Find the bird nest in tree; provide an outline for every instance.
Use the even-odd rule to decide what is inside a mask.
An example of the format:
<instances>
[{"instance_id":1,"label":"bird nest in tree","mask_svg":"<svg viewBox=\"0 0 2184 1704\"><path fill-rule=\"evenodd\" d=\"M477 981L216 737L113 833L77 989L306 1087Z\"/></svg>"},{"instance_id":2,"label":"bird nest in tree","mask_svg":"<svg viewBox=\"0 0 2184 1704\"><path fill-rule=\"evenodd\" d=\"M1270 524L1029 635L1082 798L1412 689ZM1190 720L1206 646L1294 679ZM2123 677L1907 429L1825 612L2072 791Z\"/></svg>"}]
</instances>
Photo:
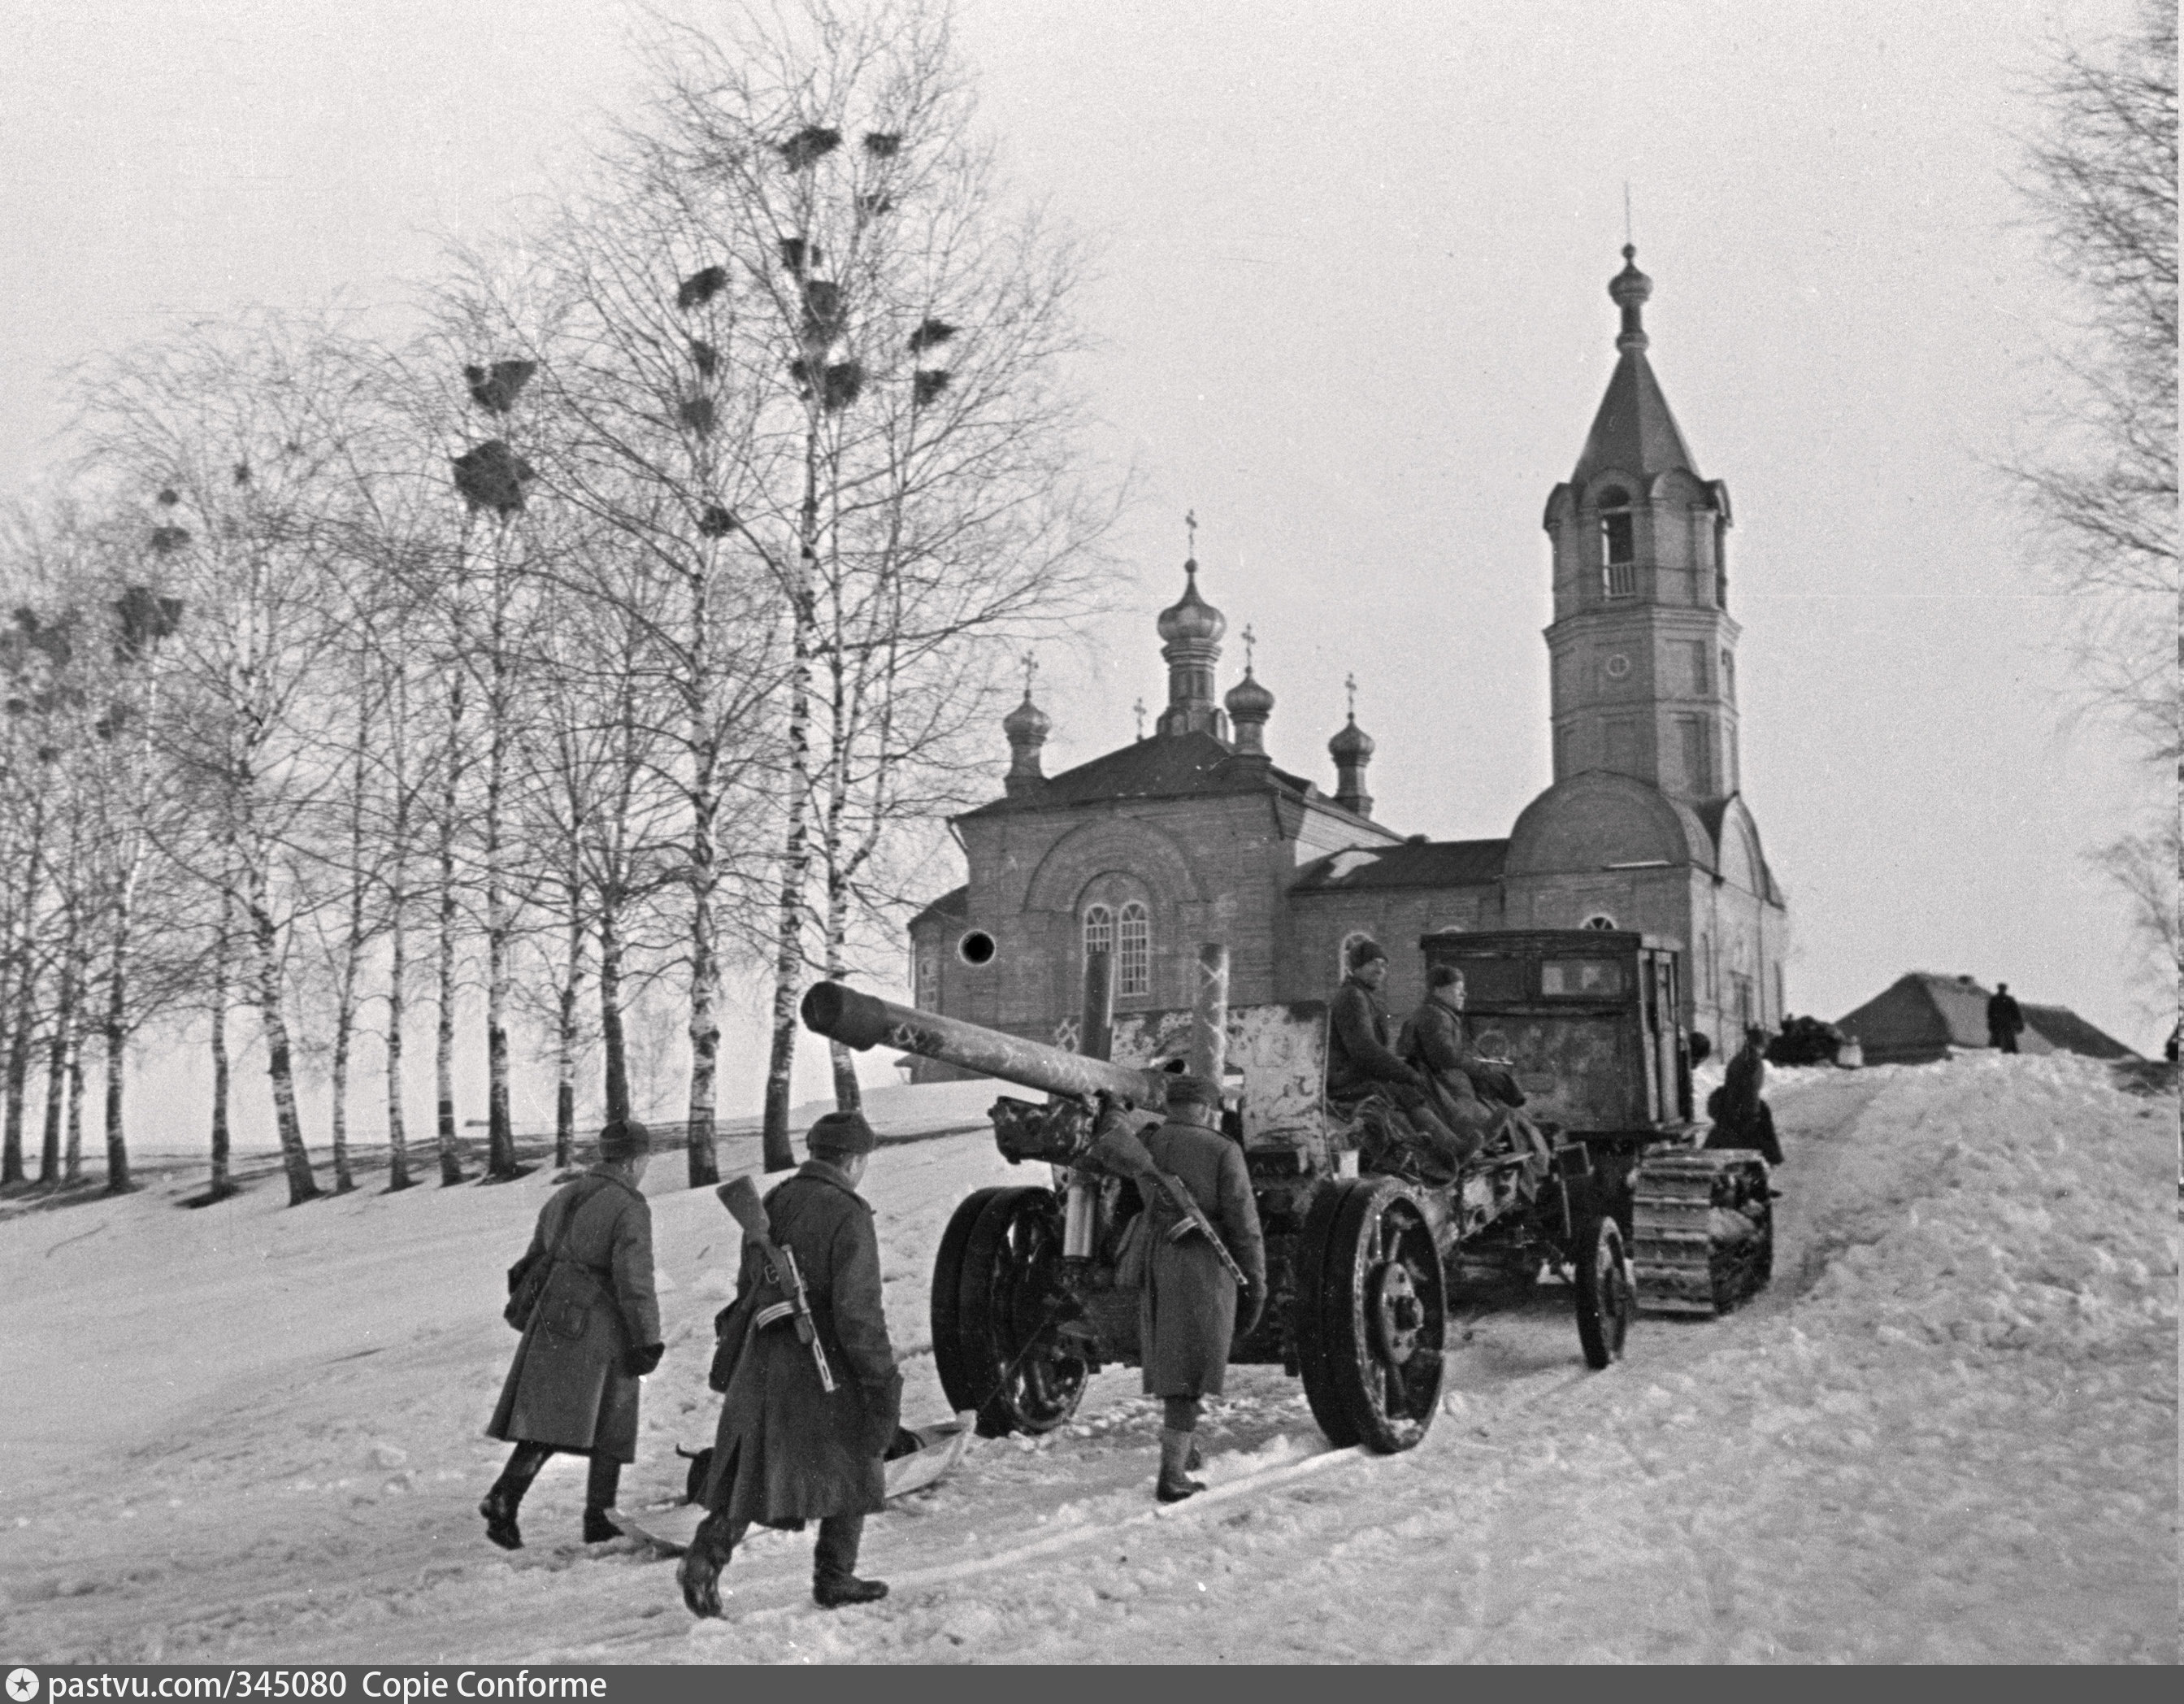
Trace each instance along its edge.
<instances>
[{"instance_id":1,"label":"bird nest in tree","mask_svg":"<svg viewBox=\"0 0 2184 1704\"><path fill-rule=\"evenodd\" d=\"M822 126L808 126L777 146L784 162L791 170L801 171L809 169L839 147L843 138L838 130Z\"/></svg>"},{"instance_id":2,"label":"bird nest in tree","mask_svg":"<svg viewBox=\"0 0 2184 1704\"><path fill-rule=\"evenodd\" d=\"M950 373L944 370L919 370L913 375L913 405L922 407L935 400L944 392L950 380Z\"/></svg>"},{"instance_id":3,"label":"bird nest in tree","mask_svg":"<svg viewBox=\"0 0 2184 1704\"><path fill-rule=\"evenodd\" d=\"M514 360L493 362L489 368L475 365L465 366L463 370L472 402L491 414L506 415L538 368L535 361Z\"/></svg>"},{"instance_id":4,"label":"bird nest in tree","mask_svg":"<svg viewBox=\"0 0 2184 1704\"><path fill-rule=\"evenodd\" d=\"M727 286L727 276L725 267L716 265L708 266L684 279L678 288L676 299L678 309L687 311L708 303Z\"/></svg>"},{"instance_id":5,"label":"bird nest in tree","mask_svg":"<svg viewBox=\"0 0 2184 1704\"><path fill-rule=\"evenodd\" d=\"M862 145L867 154L876 159L884 159L894 158L900 150L902 137L899 132L887 131L866 131L862 138Z\"/></svg>"},{"instance_id":6,"label":"bird nest in tree","mask_svg":"<svg viewBox=\"0 0 2184 1704\"><path fill-rule=\"evenodd\" d=\"M911 353L917 354L947 343L956 335L958 328L949 322L936 317L927 317L908 338L908 347Z\"/></svg>"},{"instance_id":7,"label":"bird nest in tree","mask_svg":"<svg viewBox=\"0 0 2184 1704\"><path fill-rule=\"evenodd\" d=\"M837 412L855 404L861 395L867 376L861 363L855 359L820 367L801 359L790 362L789 372L806 397L812 395L816 388L826 412Z\"/></svg>"},{"instance_id":8,"label":"bird nest in tree","mask_svg":"<svg viewBox=\"0 0 2184 1704\"><path fill-rule=\"evenodd\" d=\"M535 470L504 440L494 439L479 444L453 461L456 487L471 509L488 509L504 517L523 509L522 487L535 477Z\"/></svg>"},{"instance_id":9,"label":"bird nest in tree","mask_svg":"<svg viewBox=\"0 0 2184 1704\"><path fill-rule=\"evenodd\" d=\"M701 535L710 538L725 537L738 526L737 517L733 511L721 505L709 505L702 512L697 523L697 528Z\"/></svg>"},{"instance_id":10,"label":"bird nest in tree","mask_svg":"<svg viewBox=\"0 0 2184 1704\"><path fill-rule=\"evenodd\" d=\"M699 436L709 436L714 431L716 422L716 412L713 400L708 396L696 395L686 399L679 405L678 414L682 425Z\"/></svg>"},{"instance_id":11,"label":"bird nest in tree","mask_svg":"<svg viewBox=\"0 0 2184 1704\"><path fill-rule=\"evenodd\" d=\"M688 345L688 351L692 360L700 376L710 378L716 374L719 363L718 352L711 344L701 339L691 339Z\"/></svg>"}]
</instances>

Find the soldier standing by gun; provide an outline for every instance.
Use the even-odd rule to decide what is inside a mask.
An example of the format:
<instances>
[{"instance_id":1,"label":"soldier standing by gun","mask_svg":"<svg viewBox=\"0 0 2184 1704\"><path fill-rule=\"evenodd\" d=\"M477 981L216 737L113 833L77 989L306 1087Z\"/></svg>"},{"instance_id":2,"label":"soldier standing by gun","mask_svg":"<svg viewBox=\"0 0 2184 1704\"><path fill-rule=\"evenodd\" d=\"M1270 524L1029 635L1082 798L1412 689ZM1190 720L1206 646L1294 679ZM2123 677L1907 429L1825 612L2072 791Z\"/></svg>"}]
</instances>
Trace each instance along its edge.
<instances>
[{"instance_id":1,"label":"soldier standing by gun","mask_svg":"<svg viewBox=\"0 0 2184 1704\"><path fill-rule=\"evenodd\" d=\"M1241 1148L1219 1133L1219 1089L1206 1079L1178 1075L1167 1087L1167 1121L1141 1137L1156 1168L1179 1181L1209 1224L1178 1241L1172 1233L1190 1218L1160 1187L1144 1188L1147 1259L1140 1316L1144 1391L1164 1399L1161 1465L1156 1494L1163 1504L1184 1500L1205 1488L1188 1473L1204 1396L1222 1394L1232 1335L1250 1333L1264 1310L1268 1292L1263 1240ZM1102 1136L1123 1126L1125 1117L1104 1098L1098 1130ZM1239 1286L1228 1270L1231 1260L1244 1273L1242 1320L1239 1320ZM1222 1247L1209 1246L1207 1230L1217 1232Z\"/></svg>"},{"instance_id":2,"label":"soldier standing by gun","mask_svg":"<svg viewBox=\"0 0 2184 1704\"><path fill-rule=\"evenodd\" d=\"M710 1511L682 1562L677 1578L688 1608L701 1617L722 1614L717 1578L752 1522L792 1531L818 1519L812 1595L822 1608L883 1599L887 1585L854 1575L865 1516L884 1507L883 1455L896 1430L902 1389L883 1316L878 1251L871 1206L856 1193L876 1138L861 1115L836 1111L820 1119L807 1135L808 1161L766 1198L772 1243L791 1257L805 1288L816 1347L800 1338L797 1314L772 1276L768 1256L754 1237L744 1240L738 1299L722 1342L729 1368L710 1477L702 1499ZM827 1389L821 1367L828 1368L835 1388Z\"/></svg>"}]
</instances>

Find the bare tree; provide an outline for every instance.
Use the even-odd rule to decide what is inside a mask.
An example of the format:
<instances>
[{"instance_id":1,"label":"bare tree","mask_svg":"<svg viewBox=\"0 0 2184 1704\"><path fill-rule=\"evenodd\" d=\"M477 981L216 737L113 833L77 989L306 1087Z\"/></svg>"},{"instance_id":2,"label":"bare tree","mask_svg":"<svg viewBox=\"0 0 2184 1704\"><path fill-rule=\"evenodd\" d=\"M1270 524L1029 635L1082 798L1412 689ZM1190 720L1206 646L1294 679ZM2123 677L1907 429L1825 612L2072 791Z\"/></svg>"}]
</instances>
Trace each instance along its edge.
<instances>
[{"instance_id":1,"label":"bare tree","mask_svg":"<svg viewBox=\"0 0 2184 1704\"><path fill-rule=\"evenodd\" d=\"M1073 257L1034 219L1005 215L988 151L972 131L969 80L953 49L946 8L914 0L859 8L804 0L780 9L732 8L716 32L664 28L649 51L652 109L629 137L633 200L671 210L679 243L705 262L682 286L719 383L685 382L708 404L724 385L738 400L739 432L722 439L740 500L722 517L772 581L788 640L775 808L777 858L769 951L775 992L763 1133L768 1168L791 1165L787 1120L800 993L815 961L840 973L861 875L891 832L937 808L950 791L932 783L961 757L955 737L979 706L983 645L1069 618L1090 586L1101 517L1075 494L1075 407L1058 375L1075 338L1066 312ZM816 861L828 886L815 955L811 886Z\"/></svg>"},{"instance_id":2,"label":"bare tree","mask_svg":"<svg viewBox=\"0 0 2184 1704\"><path fill-rule=\"evenodd\" d=\"M2142 0L2135 27L2103 45L2059 42L2034 91L2043 126L2028 146L2021 190L2046 238L2051 261L2085 304L2086 319L2053 361L2062 394L2042 451L2008 469L2046 543L2045 565L2068 610L2086 694L2095 706L2120 716L2156 765L2184 779L2184 741L2179 741L2179 669L2184 669L2184 634L2177 627L2177 43L2176 8L2165 0ZM2143 936L2183 976L2176 925L2179 839L2174 809L2158 830L2125 836L2094 858L2123 886Z\"/></svg>"}]
</instances>

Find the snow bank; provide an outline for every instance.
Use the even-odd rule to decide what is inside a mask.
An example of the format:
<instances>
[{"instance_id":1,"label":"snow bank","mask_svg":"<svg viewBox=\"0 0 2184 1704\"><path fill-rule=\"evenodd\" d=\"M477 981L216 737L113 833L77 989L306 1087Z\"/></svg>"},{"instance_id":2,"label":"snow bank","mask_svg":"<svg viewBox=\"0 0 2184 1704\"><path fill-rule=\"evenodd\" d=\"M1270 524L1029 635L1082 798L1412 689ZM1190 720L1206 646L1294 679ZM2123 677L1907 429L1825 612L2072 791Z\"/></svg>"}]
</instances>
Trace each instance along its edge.
<instances>
[{"instance_id":1,"label":"snow bank","mask_svg":"<svg viewBox=\"0 0 2184 1704\"><path fill-rule=\"evenodd\" d=\"M1584 1372L1563 1289L1549 1283L1527 1308L1459 1319L1446 1412L1419 1450L1280 1478L1325 1448L1296 1385L1274 1368L1237 1368L1203 1430L1212 1483L1268 1473L1269 1487L1149 1519L1157 1410L1127 1369L1096 1377L1074 1425L1037 1443L981 1441L958 1476L870 1523L868 1571L912 1584L878 1607L827 1615L809 1606L809 1535L755 1534L728 1571L729 1622L692 1624L666 1566L634 1545L580 1546L581 1464L551 1463L523 1511L528 1548L510 1557L486 1545L473 1508L504 1452L480 1436L515 1339L497 1317L503 1281L551 1181L348 1197L285 1210L276 1180L202 1212L176 1210L188 1184L0 1221L0 1425L11 1467L0 1492L0 1645L20 1659L756 1661L2173 1660L2176 1657L2175 1102L2126 1096L2092 1063L2058 1055L1795 1075L1770 1085L1787 1150L1776 1287L1721 1322L1641 1320L1618 1368ZM682 1190L671 1154L650 1177L670 1355L648 1389L632 1505L680 1485L676 1447L709 1441L717 1402L703 1387L710 1323L738 1256L735 1228L709 1193ZM905 1355L911 1418L940 1417L927 1310L932 1254L957 1202L987 1182L1040 1183L977 1133L883 1148L872 1164L890 1327ZM983 1111L991 1084L874 1092L875 1116L944 1120ZM1022 1551L1022 1561L982 1573L956 1565Z\"/></svg>"}]
</instances>

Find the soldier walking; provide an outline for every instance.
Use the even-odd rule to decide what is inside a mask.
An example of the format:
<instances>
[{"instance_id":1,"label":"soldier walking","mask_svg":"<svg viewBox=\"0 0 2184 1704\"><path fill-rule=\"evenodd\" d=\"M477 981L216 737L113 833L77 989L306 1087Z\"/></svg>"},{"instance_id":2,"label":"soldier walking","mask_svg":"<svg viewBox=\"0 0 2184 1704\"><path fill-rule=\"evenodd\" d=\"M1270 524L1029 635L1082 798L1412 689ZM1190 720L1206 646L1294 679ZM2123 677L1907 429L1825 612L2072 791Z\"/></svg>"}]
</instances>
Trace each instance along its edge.
<instances>
[{"instance_id":1,"label":"soldier walking","mask_svg":"<svg viewBox=\"0 0 2184 1704\"><path fill-rule=\"evenodd\" d=\"M1986 1019L1991 1046L2003 1053L2019 1053L2018 1037L2026 1026L2020 1005L2010 994L2007 982L2001 982L1987 1003Z\"/></svg>"},{"instance_id":2,"label":"soldier walking","mask_svg":"<svg viewBox=\"0 0 2184 1704\"><path fill-rule=\"evenodd\" d=\"M1163 1503L1179 1501L1206 1488L1189 1475L1204 1397L1222 1394L1232 1337L1240 1330L1238 1289L1234 1278L1201 1232L1173 1241L1171 1233L1187 1221L1160 1189L1146 1192L1147 1269L1140 1306L1144 1392L1164 1400L1160 1465L1156 1495ZM1268 1294L1262 1236L1242 1150L1219 1131L1219 1088L1204 1078L1178 1075L1167 1086L1167 1121L1141 1138L1156 1168L1178 1178L1214 1226L1246 1278L1241 1332L1247 1336L1262 1314ZM1121 1116L1110 1107L1101 1125L1115 1124Z\"/></svg>"},{"instance_id":3,"label":"soldier walking","mask_svg":"<svg viewBox=\"0 0 2184 1704\"><path fill-rule=\"evenodd\" d=\"M806 1285L815 1329L836 1382L831 1394L823 1388L814 1357L786 1317L770 1326L753 1326L757 1313L784 1299L768 1277L765 1259L752 1240L744 1245L738 1294L722 1334L723 1351L731 1363L704 1502L709 1510L679 1567L678 1579L688 1607L699 1617L722 1614L718 1577L752 1523L794 1531L818 1520L812 1595L826 1609L884 1598L886 1584L855 1576L865 1517L884 1508L883 1455L897 1429L902 1385L884 1321L879 1257L872 1208L857 1192L876 1141L869 1124L857 1113L833 1112L816 1120L807 1137L808 1161L766 1198L772 1241L793 1256Z\"/></svg>"},{"instance_id":4,"label":"soldier walking","mask_svg":"<svg viewBox=\"0 0 2184 1704\"><path fill-rule=\"evenodd\" d=\"M511 1286L540 1260L551 1262L488 1427L488 1436L515 1444L506 1467L479 1507L491 1542L511 1550L522 1546L517 1517L520 1504L538 1472L557 1450L590 1458L582 1532L585 1544L605 1543L621 1535L605 1514L616 1504L621 1467L634 1459L642 1378L655 1369L664 1352L655 1286L649 1208L638 1187L649 1157L650 1133L635 1120L616 1120L600 1131L598 1162L586 1175L563 1186L544 1204L526 1259L511 1275Z\"/></svg>"},{"instance_id":5,"label":"soldier walking","mask_svg":"<svg viewBox=\"0 0 2184 1704\"><path fill-rule=\"evenodd\" d=\"M1782 1165L1784 1159L1769 1106L1763 1098L1768 1032L1755 1025L1747 1029L1745 1046L1729 1063L1723 1084L1708 1102L1716 1120L1705 1144L1708 1148L1757 1148L1770 1165Z\"/></svg>"}]
</instances>

